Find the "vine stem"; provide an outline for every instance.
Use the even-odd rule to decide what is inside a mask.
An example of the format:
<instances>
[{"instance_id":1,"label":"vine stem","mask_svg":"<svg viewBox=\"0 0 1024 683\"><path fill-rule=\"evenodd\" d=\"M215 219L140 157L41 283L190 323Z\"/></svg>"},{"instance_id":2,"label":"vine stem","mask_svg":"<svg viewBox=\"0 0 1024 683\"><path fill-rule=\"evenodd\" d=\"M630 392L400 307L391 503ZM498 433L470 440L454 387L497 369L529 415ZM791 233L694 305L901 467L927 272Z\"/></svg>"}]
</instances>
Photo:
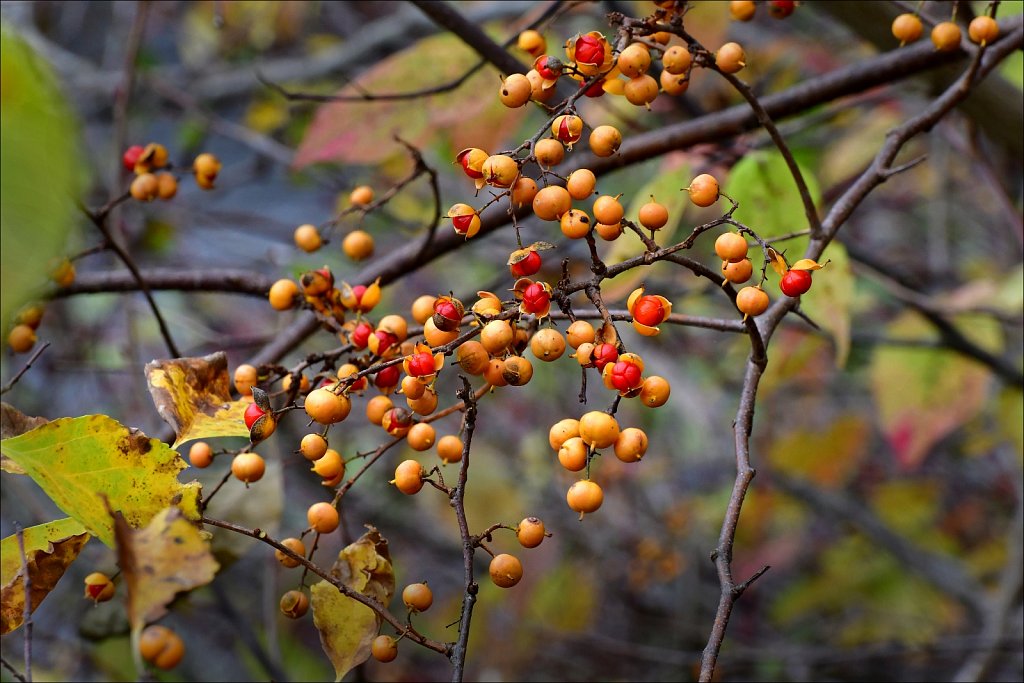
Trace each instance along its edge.
<instances>
[{"instance_id":1,"label":"vine stem","mask_svg":"<svg viewBox=\"0 0 1024 683\"><path fill-rule=\"evenodd\" d=\"M302 555L296 553L258 528L251 529L229 522L202 516L201 522L256 539L274 548L337 588L344 595L368 607L406 637L431 650L449 656L451 649L450 644L440 642L426 637L409 627L406 623L395 616L376 600L352 589L339 579L332 576L325 570Z\"/></svg>"},{"instance_id":2,"label":"vine stem","mask_svg":"<svg viewBox=\"0 0 1024 683\"><path fill-rule=\"evenodd\" d=\"M458 523L462 545L465 589L460 620L458 637L450 656L453 665L452 678L453 683L459 683L463 680L472 614L479 586L474 581L473 563L475 552L475 542L469 531L464 502L469 466L471 444L477 411L477 398L465 376L459 375L462 386L455 395L464 401L466 408L464 421L463 450L457 485L451 497L451 504L454 509Z\"/></svg>"},{"instance_id":3,"label":"vine stem","mask_svg":"<svg viewBox=\"0 0 1024 683\"><path fill-rule=\"evenodd\" d=\"M32 614L31 579L29 572L24 540L24 531L19 523L15 522L16 535L20 558L24 596L23 625L25 629L23 642L24 678L28 683L32 682L32 632L33 628Z\"/></svg>"}]
</instances>

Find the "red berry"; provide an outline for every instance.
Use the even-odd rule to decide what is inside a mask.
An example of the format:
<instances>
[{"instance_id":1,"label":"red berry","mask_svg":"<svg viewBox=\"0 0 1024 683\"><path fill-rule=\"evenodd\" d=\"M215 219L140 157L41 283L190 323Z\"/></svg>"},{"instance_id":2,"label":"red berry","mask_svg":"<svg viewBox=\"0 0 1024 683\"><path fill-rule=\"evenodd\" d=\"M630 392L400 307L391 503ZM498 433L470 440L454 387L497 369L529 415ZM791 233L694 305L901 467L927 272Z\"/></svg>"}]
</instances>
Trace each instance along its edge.
<instances>
[{"instance_id":1,"label":"red berry","mask_svg":"<svg viewBox=\"0 0 1024 683\"><path fill-rule=\"evenodd\" d=\"M619 391L627 391L639 386L642 380L641 370L636 364L626 361L620 361L615 363L612 370L611 381L612 385Z\"/></svg>"},{"instance_id":2,"label":"red berry","mask_svg":"<svg viewBox=\"0 0 1024 683\"><path fill-rule=\"evenodd\" d=\"M584 96L591 98L602 97L605 93L604 87L605 79L600 79L584 90ZM586 82L581 82L579 86L580 88L584 88Z\"/></svg>"},{"instance_id":3,"label":"red berry","mask_svg":"<svg viewBox=\"0 0 1024 683\"><path fill-rule=\"evenodd\" d=\"M394 334L385 330L378 330L373 333L377 340L377 347L376 354L382 356L394 345L398 343L398 337Z\"/></svg>"},{"instance_id":4,"label":"red berry","mask_svg":"<svg viewBox=\"0 0 1024 683\"><path fill-rule=\"evenodd\" d=\"M796 3L792 0L771 0L768 7L770 15L777 19L782 19L788 17L794 12Z\"/></svg>"},{"instance_id":5,"label":"red berry","mask_svg":"<svg viewBox=\"0 0 1024 683\"><path fill-rule=\"evenodd\" d=\"M369 337L374 332L372 325L364 321L357 324L355 328L350 335L350 342L358 349L364 349L367 345Z\"/></svg>"},{"instance_id":6,"label":"red berry","mask_svg":"<svg viewBox=\"0 0 1024 683\"><path fill-rule=\"evenodd\" d=\"M530 251L527 257L516 263L510 265L510 270L512 275L517 278L529 276L538 272L542 264L542 259L537 251Z\"/></svg>"},{"instance_id":7,"label":"red berry","mask_svg":"<svg viewBox=\"0 0 1024 683\"><path fill-rule=\"evenodd\" d=\"M791 269L781 278L780 287L783 293L790 297L796 297L805 293L810 289L812 282L812 277L810 271L804 270L795 270Z\"/></svg>"},{"instance_id":8,"label":"red berry","mask_svg":"<svg viewBox=\"0 0 1024 683\"><path fill-rule=\"evenodd\" d=\"M247 408L245 412L244 417L247 428L252 429L254 423L265 414L265 411L254 403L252 403Z\"/></svg>"},{"instance_id":9,"label":"red berry","mask_svg":"<svg viewBox=\"0 0 1024 683\"><path fill-rule=\"evenodd\" d=\"M523 292L523 308L529 313L537 313L548 307L550 300L550 296L547 290L539 283L531 283Z\"/></svg>"},{"instance_id":10,"label":"red berry","mask_svg":"<svg viewBox=\"0 0 1024 683\"><path fill-rule=\"evenodd\" d=\"M664 306L657 296L647 295L640 297L635 303L632 312L634 320L644 325L655 327L664 321Z\"/></svg>"},{"instance_id":11,"label":"red berry","mask_svg":"<svg viewBox=\"0 0 1024 683\"><path fill-rule=\"evenodd\" d=\"M416 377L430 375L435 373L435 363L433 355L428 352L420 352L415 354L409 359L408 368L409 374Z\"/></svg>"},{"instance_id":12,"label":"red berry","mask_svg":"<svg viewBox=\"0 0 1024 683\"><path fill-rule=\"evenodd\" d=\"M533 67L544 80L556 80L561 74L564 66L560 60L552 56L546 55L542 55L535 60Z\"/></svg>"},{"instance_id":13,"label":"red berry","mask_svg":"<svg viewBox=\"0 0 1024 683\"><path fill-rule=\"evenodd\" d=\"M594 365L598 370L602 370L608 363L616 361L618 357L618 351L614 344L607 343L597 344L593 350L592 355Z\"/></svg>"},{"instance_id":14,"label":"red berry","mask_svg":"<svg viewBox=\"0 0 1024 683\"><path fill-rule=\"evenodd\" d=\"M374 379L374 384L380 389L387 389L396 386L399 382L401 373L399 365L392 365L377 372ZM431 357L431 371L433 371L433 360Z\"/></svg>"},{"instance_id":15,"label":"red berry","mask_svg":"<svg viewBox=\"0 0 1024 683\"><path fill-rule=\"evenodd\" d=\"M601 42L597 37L590 35L582 35L576 40L575 47L575 58L577 62L590 65L599 65L603 63L605 55L604 52L604 47Z\"/></svg>"},{"instance_id":16,"label":"red berry","mask_svg":"<svg viewBox=\"0 0 1024 683\"><path fill-rule=\"evenodd\" d=\"M124 168L128 171L132 171L141 155L143 154L144 148L139 145L131 145L123 154L122 161Z\"/></svg>"}]
</instances>

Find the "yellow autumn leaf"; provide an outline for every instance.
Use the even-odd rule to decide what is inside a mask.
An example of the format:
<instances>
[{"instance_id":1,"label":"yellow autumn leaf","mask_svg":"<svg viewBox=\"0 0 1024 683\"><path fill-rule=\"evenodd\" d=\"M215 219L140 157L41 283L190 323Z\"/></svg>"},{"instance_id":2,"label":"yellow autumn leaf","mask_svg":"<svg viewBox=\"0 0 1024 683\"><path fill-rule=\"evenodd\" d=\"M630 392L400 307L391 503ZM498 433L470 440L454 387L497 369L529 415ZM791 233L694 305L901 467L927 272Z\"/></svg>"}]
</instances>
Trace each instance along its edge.
<instances>
[{"instance_id":1,"label":"yellow autumn leaf","mask_svg":"<svg viewBox=\"0 0 1024 683\"><path fill-rule=\"evenodd\" d=\"M788 269L787 265L783 256L777 252L774 248L769 247L767 252L772 268L780 277L785 275Z\"/></svg>"},{"instance_id":2,"label":"yellow autumn leaf","mask_svg":"<svg viewBox=\"0 0 1024 683\"><path fill-rule=\"evenodd\" d=\"M211 554L209 541L197 525L185 517L178 507L168 507L161 511L143 529L132 529L120 513L114 514L114 522L119 564L127 586L128 602L128 617L133 629L139 629L163 616L167 606L177 593L208 584L214 577L220 566Z\"/></svg>"},{"instance_id":3,"label":"yellow autumn leaf","mask_svg":"<svg viewBox=\"0 0 1024 683\"><path fill-rule=\"evenodd\" d=\"M244 422L244 414L249 402L231 400L227 358L225 352L217 352L208 356L148 362L145 369L151 395L161 417L175 429L176 439L172 449L187 441L203 438L235 436L248 437L249 431Z\"/></svg>"},{"instance_id":4,"label":"yellow autumn leaf","mask_svg":"<svg viewBox=\"0 0 1024 683\"><path fill-rule=\"evenodd\" d=\"M322 646L335 668L336 681L340 681L352 668L362 663L369 657L371 644L379 629L379 617L373 610L357 601L344 595L331 582L321 581L311 587L311 601L314 623L319 632ZM369 527L368 531L359 539L342 550L332 570L332 575L336 576L347 586L386 605L395 593L395 578L386 542L375 528Z\"/></svg>"},{"instance_id":5,"label":"yellow autumn leaf","mask_svg":"<svg viewBox=\"0 0 1024 683\"><path fill-rule=\"evenodd\" d=\"M23 529L23 541L32 597L32 611L35 611L61 578L67 568L75 559L90 537L82 525L74 519L66 518ZM7 634L22 625L25 601L24 582L20 550L17 535L11 535L0 543L0 633Z\"/></svg>"},{"instance_id":6,"label":"yellow autumn leaf","mask_svg":"<svg viewBox=\"0 0 1024 683\"><path fill-rule=\"evenodd\" d=\"M88 415L76 418L62 418L42 425L24 434L0 441L0 450L25 471L60 508L108 546L114 547L113 522L103 502L113 510L122 512L130 525L136 528L146 525L158 512L171 505L179 506L190 519L199 519L199 487L197 483L181 484L176 477L187 465L179 455L158 439L151 439L141 432L128 428L106 415Z\"/></svg>"}]
</instances>

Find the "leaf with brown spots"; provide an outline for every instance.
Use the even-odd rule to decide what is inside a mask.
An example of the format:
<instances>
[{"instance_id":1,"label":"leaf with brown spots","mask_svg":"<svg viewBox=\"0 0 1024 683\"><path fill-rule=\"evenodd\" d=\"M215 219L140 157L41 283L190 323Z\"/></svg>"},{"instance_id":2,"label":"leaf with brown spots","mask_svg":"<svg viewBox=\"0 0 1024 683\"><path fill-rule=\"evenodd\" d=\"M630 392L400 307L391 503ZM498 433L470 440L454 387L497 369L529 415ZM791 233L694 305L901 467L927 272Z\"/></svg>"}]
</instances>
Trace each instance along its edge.
<instances>
[{"instance_id":1,"label":"leaf with brown spots","mask_svg":"<svg viewBox=\"0 0 1024 683\"><path fill-rule=\"evenodd\" d=\"M56 585L90 537L80 523L70 517L23 529L23 535L26 563L30 579L32 611L36 610L42 601ZM0 633L6 634L21 626L24 614L25 597L21 555L16 534L0 542Z\"/></svg>"},{"instance_id":2,"label":"leaf with brown spots","mask_svg":"<svg viewBox=\"0 0 1024 683\"><path fill-rule=\"evenodd\" d=\"M154 361L147 364L145 369L151 395L160 415L175 430L176 440L172 447L177 448L180 444L194 439L232 436L249 437L249 431L244 422L244 413L249 403L243 400L235 401L231 400L227 360L225 352L218 352L207 356Z\"/></svg>"},{"instance_id":3,"label":"leaf with brown spots","mask_svg":"<svg viewBox=\"0 0 1024 683\"><path fill-rule=\"evenodd\" d=\"M28 417L6 402L1 402L0 407L0 440L14 437L29 431L39 426L47 423L47 419L40 417ZM13 474L26 474L23 469L5 456L0 453L0 469Z\"/></svg>"},{"instance_id":4,"label":"leaf with brown spots","mask_svg":"<svg viewBox=\"0 0 1024 683\"><path fill-rule=\"evenodd\" d=\"M177 594L208 584L213 580L220 566L211 554L208 536L176 507L168 507L157 513L146 527L135 531L120 513L111 514L117 543L118 560L127 590L127 608L134 653L138 652L138 637L147 624L156 621L166 614L168 605Z\"/></svg>"},{"instance_id":5,"label":"leaf with brown spots","mask_svg":"<svg viewBox=\"0 0 1024 683\"><path fill-rule=\"evenodd\" d=\"M311 586L314 623L319 632L322 646L335 668L336 681L340 681L349 670L365 661L369 657L372 640L378 633L380 622L378 615L368 607L344 595L333 585L325 580ZM387 606L395 592L395 578L386 541L375 528L368 526L369 531L341 551L331 573L351 588Z\"/></svg>"},{"instance_id":6,"label":"leaf with brown spots","mask_svg":"<svg viewBox=\"0 0 1024 683\"><path fill-rule=\"evenodd\" d=\"M205 585L212 581L219 567L211 552L208 538L195 523L187 519L178 507L168 507L158 513L145 528L132 529L120 512L113 515L119 563L127 588L129 621L134 629L157 620L167 613L166 607L177 593Z\"/></svg>"},{"instance_id":7,"label":"leaf with brown spots","mask_svg":"<svg viewBox=\"0 0 1024 683\"><path fill-rule=\"evenodd\" d=\"M188 466L175 451L157 439L150 439L137 430L132 430L105 415L90 415L76 418L63 418L50 422L19 436L0 441L0 450L26 472L61 509L110 547L114 546L113 522L103 503L105 497L112 510L122 512L130 526L137 528L146 525L158 512L171 505L179 506L188 518L199 520L199 483L180 484L177 474Z\"/></svg>"}]
</instances>

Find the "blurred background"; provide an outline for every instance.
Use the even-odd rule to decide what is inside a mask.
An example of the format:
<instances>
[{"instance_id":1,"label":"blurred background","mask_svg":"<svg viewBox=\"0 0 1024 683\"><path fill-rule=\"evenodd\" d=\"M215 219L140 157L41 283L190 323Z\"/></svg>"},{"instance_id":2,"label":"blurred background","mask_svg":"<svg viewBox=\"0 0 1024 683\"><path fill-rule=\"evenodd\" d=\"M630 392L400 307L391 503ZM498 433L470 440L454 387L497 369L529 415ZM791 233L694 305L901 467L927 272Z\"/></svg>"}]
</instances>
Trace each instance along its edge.
<instances>
[{"instance_id":1,"label":"blurred background","mask_svg":"<svg viewBox=\"0 0 1024 683\"><path fill-rule=\"evenodd\" d=\"M1018 51L963 106L910 145L904 156L928 159L875 190L844 226L803 305L818 329L791 315L774 336L759 397L750 452L758 473L742 510L733 562L737 580L772 566L737 604L719 661L721 680L1022 680L1022 299L1022 58ZM401 135L437 170L442 205L480 201L452 160L462 148L512 149L548 118L540 108L505 109L496 98L500 73L487 64L453 91L413 100L336 103L289 102L257 77L306 93L396 93L442 84L460 76L479 58L410 4L397 2L3 2L1 4L4 26L53 67L72 122L69 146L46 150L43 184L23 191L58 206L72 189L86 206L99 207L128 187L120 153L129 145L160 141L183 166L199 151L215 152L225 165L213 193L184 182L173 202L126 203L111 214L111 228L140 266L189 272L248 271L266 283L327 264L345 282L421 234L435 211L430 185L418 179L361 224L377 242L371 261L354 264L338 247L357 219L345 218L318 253L304 254L291 241L296 225L329 221L358 184L383 192L413 168ZM490 548L522 558L525 579L510 591L492 586L478 552L481 587L470 641L467 680L695 680L718 600L718 581L710 560L735 475L732 428L749 344L744 336L672 325L652 339L623 328L626 344L673 387L668 405L654 410L624 400L618 421L645 429L651 442L643 462L628 465L604 456L593 471L605 490L604 507L581 522L565 505L565 489L578 477L562 469L547 442L547 429L560 419L607 406L610 396L593 374L581 407L579 368L572 359L541 364L527 387L502 389L481 399L466 506L471 529L539 516L554 535L535 550L523 551L510 533L496 534ZM142 366L168 354L145 301L139 293L76 293L78 284L124 266L108 251L88 253L102 238L74 209L64 215L53 254L72 256L80 281L48 302L38 337L51 345L3 399L27 414L50 418L103 412L154 437L168 434L148 394ZM160 680L315 680L333 675L310 618L290 621L276 607L281 594L299 582L263 545L215 535L224 569L213 584L178 600L168 618L189 648L184 663ZM742 77L764 96L898 47L887 28L906 3L802 3L790 18L732 22L727 3L698 2L686 16L686 29L709 48L737 40L751 57ZM426 579L436 604L414 622L430 638L454 639L462 594L461 546L449 502L433 488L405 497L388 484L394 465L409 456L438 465L437 454L398 447L344 497L343 530L321 543L326 559L372 524L388 539L399 586ZM767 136L759 131L684 149L599 177L599 192L622 195L629 216L652 193L672 209L672 222L657 238L664 245L721 212L682 204L680 191L696 173L712 172L741 207L735 216L768 237L799 231L806 220ZM960 72L950 66L811 109L779 123L825 211L873 157L888 130L917 113ZM114 553L94 540L35 615L34 670L37 680L133 680L124 607L118 600L96 606L81 597L81 578L93 571L115 571ZM231 369L251 358L302 315L273 311L260 293L157 291L155 297L184 356L227 351ZM303 530L308 504L331 497L295 450L306 426L294 415L258 450L268 461L268 475L248 490L233 479L211 504L210 514L289 537ZM373 316L407 312L416 296L453 292L468 303L480 289L504 292L514 283L503 267L516 237L508 226L422 267L389 286ZM651 14L652 2L561 3L506 1L451 3L500 43L540 18L552 55L572 34L608 28L606 13ZM581 102L580 114L589 125L615 124L625 137L703 116L742 102L721 78L698 70L683 97L660 96L647 111L610 96ZM641 282L688 315L733 318L736 311L713 285L669 263L607 281L604 298L619 308ZM63 516L29 479L3 475L1 534ZM345 680L447 680L451 665L435 653L404 643L395 663L365 663ZM566 243L550 224L522 220L523 241L555 241L539 277L554 283L563 257L587 268L586 244ZM355 403L340 447L346 457L378 447L384 432L361 419L370 391ZM40 248L6 218L17 193L4 184L3 249ZM339 342L320 332L279 361L286 367ZM25 261L34 296L54 295L43 261ZM609 264L641 252L636 239L599 245ZM216 483L229 464L218 461L210 471L186 470L180 479ZM456 375L449 367L438 380L442 407L453 404ZM3 658L19 663L23 629L3 638ZM719 267L706 235L689 254L713 268ZM3 384L22 368L25 357L2 353ZM924 2L924 17L948 19L953 3ZM458 413L434 424L440 435L459 432ZM1002 2L999 17L1021 12L1021 2ZM982 12L986 3L959 3L961 13ZM4 156L4 182L19 173Z\"/></svg>"}]
</instances>

